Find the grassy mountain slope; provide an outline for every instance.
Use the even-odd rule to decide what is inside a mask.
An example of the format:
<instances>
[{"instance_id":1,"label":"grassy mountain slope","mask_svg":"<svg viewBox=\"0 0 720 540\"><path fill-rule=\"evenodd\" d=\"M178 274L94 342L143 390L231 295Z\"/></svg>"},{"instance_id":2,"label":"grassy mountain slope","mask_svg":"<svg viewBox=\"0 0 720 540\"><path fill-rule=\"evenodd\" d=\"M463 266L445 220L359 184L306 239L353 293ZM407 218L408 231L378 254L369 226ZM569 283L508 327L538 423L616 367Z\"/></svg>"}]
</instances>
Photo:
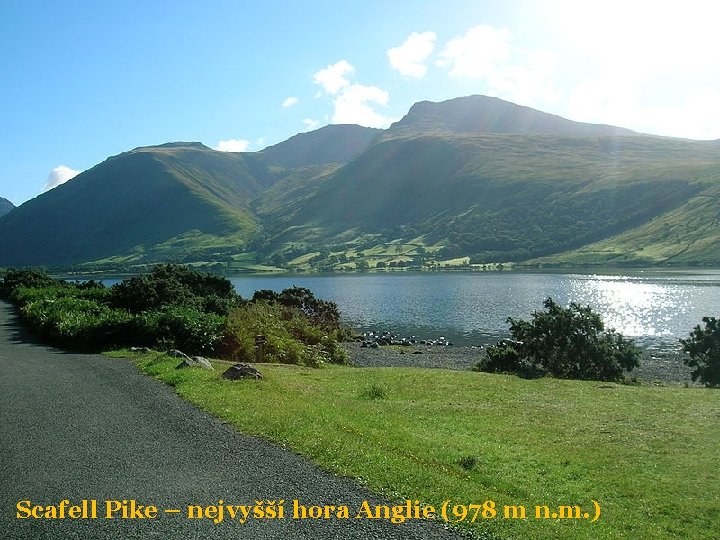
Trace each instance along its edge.
<instances>
[{"instance_id":1,"label":"grassy mountain slope","mask_svg":"<svg viewBox=\"0 0 720 540\"><path fill-rule=\"evenodd\" d=\"M314 242L336 242L359 232L374 233L407 240L422 235L427 243L447 245L449 256L470 255L480 262L516 260L563 251L633 228L683 204L715 182L710 175L720 164L716 145L646 136L612 137L568 137L528 134L469 134L435 132L431 134L411 134L383 140L323 181L312 197L288 218L288 214L275 216L280 229L294 227L296 238L285 236L286 241L315 236Z\"/></svg>"},{"instance_id":2,"label":"grassy mountain slope","mask_svg":"<svg viewBox=\"0 0 720 540\"><path fill-rule=\"evenodd\" d=\"M158 147L137 149L111 158L62 185L29 201L2 219L0 229L0 265L70 264L135 253L135 259L148 257L164 243L176 241L186 234L196 239L189 244L216 244L212 239L233 237L236 242L245 241L257 228L256 220L243 204L263 188L257 175L250 174L248 164L242 155L215 152L197 144L171 144ZM196 250L207 246L194 245Z\"/></svg>"},{"instance_id":3,"label":"grassy mountain slope","mask_svg":"<svg viewBox=\"0 0 720 540\"><path fill-rule=\"evenodd\" d=\"M0 197L0 217L6 214L15 208L14 204L8 200L4 198Z\"/></svg>"},{"instance_id":4,"label":"grassy mountain slope","mask_svg":"<svg viewBox=\"0 0 720 540\"><path fill-rule=\"evenodd\" d=\"M269 147L258 153L258 158L269 164L288 169L305 167L313 165L333 163L347 163L362 154L382 132L382 130L353 125L329 125L314 131L296 135L285 141L273 146Z\"/></svg>"},{"instance_id":5,"label":"grassy mountain slope","mask_svg":"<svg viewBox=\"0 0 720 540\"><path fill-rule=\"evenodd\" d=\"M692 197L684 204L655 218L641 226L603 240L583 246L575 250L561 254L528 261L531 265L543 264L572 266L592 264L597 265L704 265L711 266L720 264L720 170L716 176L716 184Z\"/></svg>"}]
</instances>

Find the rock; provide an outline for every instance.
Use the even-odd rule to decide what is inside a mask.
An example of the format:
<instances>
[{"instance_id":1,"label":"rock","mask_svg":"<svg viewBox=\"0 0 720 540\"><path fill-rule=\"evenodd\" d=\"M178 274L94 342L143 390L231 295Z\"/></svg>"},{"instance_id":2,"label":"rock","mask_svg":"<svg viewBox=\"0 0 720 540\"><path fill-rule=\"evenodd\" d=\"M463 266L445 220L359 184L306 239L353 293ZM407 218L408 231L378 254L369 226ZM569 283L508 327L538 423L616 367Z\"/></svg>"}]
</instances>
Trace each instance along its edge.
<instances>
[{"instance_id":1,"label":"rock","mask_svg":"<svg viewBox=\"0 0 720 540\"><path fill-rule=\"evenodd\" d=\"M181 351L174 349L172 349L167 351L167 355L173 357L177 358L181 358L184 360L190 360L190 357Z\"/></svg>"},{"instance_id":2,"label":"rock","mask_svg":"<svg viewBox=\"0 0 720 540\"><path fill-rule=\"evenodd\" d=\"M193 357L184 359L175 369L180 369L190 367L199 367L203 369L214 370L213 366L211 364L208 360L203 357L199 356L195 356Z\"/></svg>"},{"instance_id":3,"label":"rock","mask_svg":"<svg viewBox=\"0 0 720 540\"><path fill-rule=\"evenodd\" d=\"M261 379L263 378L261 373L254 367L245 363L238 363L227 369L222 375L223 378L232 380L236 380L244 378Z\"/></svg>"}]
</instances>

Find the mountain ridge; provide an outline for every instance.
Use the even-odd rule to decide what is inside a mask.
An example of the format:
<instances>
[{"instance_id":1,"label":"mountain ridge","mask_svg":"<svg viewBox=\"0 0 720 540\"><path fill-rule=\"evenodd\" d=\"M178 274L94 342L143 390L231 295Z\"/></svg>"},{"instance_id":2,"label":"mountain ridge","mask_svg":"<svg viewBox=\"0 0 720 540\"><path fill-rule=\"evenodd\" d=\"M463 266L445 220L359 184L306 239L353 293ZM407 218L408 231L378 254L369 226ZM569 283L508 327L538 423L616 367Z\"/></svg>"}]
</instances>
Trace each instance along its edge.
<instances>
[{"instance_id":1,"label":"mountain ridge","mask_svg":"<svg viewBox=\"0 0 720 540\"><path fill-rule=\"evenodd\" d=\"M715 244L716 225L680 231L683 218L694 224L717 223L717 209L709 203L720 185L720 148L715 141L704 142L645 135L618 127L580 123L487 96L471 96L438 103L416 103L405 117L384 131L352 125L333 125L297 135L258 152L217 152L198 142L174 142L138 148L111 157L68 182L18 207L0 220L0 265L133 265L164 261L222 264L228 270L268 264L285 268L338 270L408 264L436 266L444 260L463 258L476 263L591 264L601 260L608 264L720 264L720 257L701 247ZM675 241L661 249L664 227L676 228ZM594 252L582 250L599 243Z\"/></svg>"},{"instance_id":2,"label":"mountain ridge","mask_svg":"<svg viewBox=\"0 0 720 540\"><path fill-rule=\"evenodd\" d=\"M7 199L0 197L0 217L1 217L8 213L15 208L15 206L12 202Z\"/></svg>"},{"instance_id":3,"label":"mountain ridge","mask_svg":"<svg viewBox=\"0 0 720 540\"><path fill-rule=\"evenodd\" d=\"M390 132L410 129L423 131L442 130L457 132L490 133L531 133L547 135L574 136L627 136L638 135L634 131L609 125L578 122L528 107L515 104L498 98L480 95L475 95L438 102L422 101L414 104L403 118L389 127Z\"/></svg>"}]
</instances>

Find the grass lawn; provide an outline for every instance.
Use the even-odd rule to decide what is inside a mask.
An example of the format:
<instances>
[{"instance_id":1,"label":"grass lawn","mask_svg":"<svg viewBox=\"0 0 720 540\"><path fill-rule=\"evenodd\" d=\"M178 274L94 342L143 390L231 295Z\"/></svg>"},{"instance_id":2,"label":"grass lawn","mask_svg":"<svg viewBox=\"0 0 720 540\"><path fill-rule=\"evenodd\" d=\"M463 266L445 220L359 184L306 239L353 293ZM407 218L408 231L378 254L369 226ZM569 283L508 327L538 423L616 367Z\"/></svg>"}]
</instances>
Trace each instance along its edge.
<instances>
[{"instance_id":1,"label":"grass lawn","mask_svg":"<svg viewBox=\"0 0 720 540\"><path fill-rule=\"evenodd\" d=\"M305 456L334 473L349 476L394 500L416 500L439 507L447 500L465 505L495 501L498 516L462 525L484 539L602 539L606 538L651 539L668 538L717 539L720 532L720 391L710 389L623 386L604 383L547 379L528 381L513 376L409 368L357 368L330 366L320 369L281 365L257 365L265 380L229 382L218 377L228 364L217 361L215 373L196 369L174 370L179 361L158 353L134 356L140 369L174 386L180 395L243 432L264 437ZM561 505L578 505L591 519L535 519L535 505L547 505L552 513ZM527 519L503 519L504 505L523 505ZM596 513L592 501L598 501L602 513L595 523L590 522ZM123 350L115 355L133 356Z\"/></svg>"}]
</instances>

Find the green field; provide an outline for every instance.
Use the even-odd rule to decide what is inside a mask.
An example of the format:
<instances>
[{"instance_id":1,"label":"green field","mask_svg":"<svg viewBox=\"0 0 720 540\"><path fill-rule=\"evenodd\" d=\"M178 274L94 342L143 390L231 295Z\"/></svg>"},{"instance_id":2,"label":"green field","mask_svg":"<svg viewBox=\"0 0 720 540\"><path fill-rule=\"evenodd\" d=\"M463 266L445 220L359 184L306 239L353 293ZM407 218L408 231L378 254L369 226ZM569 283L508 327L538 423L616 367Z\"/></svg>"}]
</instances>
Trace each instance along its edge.
<instances>
[{"instance_id":1,"label":"green field","mask_svg":"<svg viewBox=\"0 0 720 540\"><path fill-rule=\"evenodd\" d=\"M717 538L720 521L720 392L707 389L617 385L597 382L544 379L530 381L508 376L471 372L392 368L367 369L331 366L319 370L285 365L259 365L264 381L227 382L218 375L229 364L216 361L216 372L174 369L178 361L156 352L134 357L140 369L175 387L177 393L245 433L263 437L305 456L334 473L354 478L371 489L399 502L409 499L437 506L448 500L465 505L495 501L498 516L461 524L480 537L494 539ZM535 505L548 506L550 512L577 504L591 519L535 519ZM526 509L526 519L503 519L505 505L511 517L519 504ZM596 513L592 501L598 501L602 513L595 523L589 523ZM125 350L115 356L134 356Z\"/></svg>"}]
</instances>

